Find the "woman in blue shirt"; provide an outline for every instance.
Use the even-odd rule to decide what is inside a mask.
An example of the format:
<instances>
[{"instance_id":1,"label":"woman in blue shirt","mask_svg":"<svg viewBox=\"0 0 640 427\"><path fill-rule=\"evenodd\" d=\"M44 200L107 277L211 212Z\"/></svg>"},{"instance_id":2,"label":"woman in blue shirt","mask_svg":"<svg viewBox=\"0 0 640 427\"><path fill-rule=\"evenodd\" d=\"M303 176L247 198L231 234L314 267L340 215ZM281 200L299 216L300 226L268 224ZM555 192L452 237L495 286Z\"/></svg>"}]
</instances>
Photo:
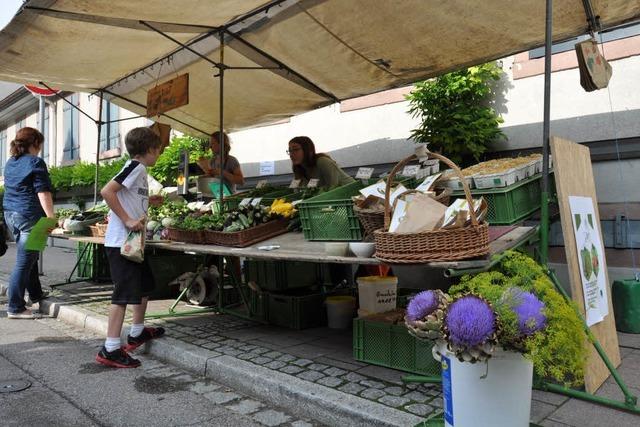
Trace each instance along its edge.
<instances>
[{"instance_id":1,"label":"woman in blue shirt","mask_svg":"<svg viewBox=\"0 0 640 427\"><path fill-rule=\"evenodd\" d=\"M38 157L44 141L43 135L36 129L26 127L17 131L15 139L11 142L10 149L11 156L5 165L4 176L5 193L3 203L5 221L9 231L15 237L17 252L16 263L9 280L8 293L8 318L25 319L34 317L32 311L27 309L24 297L27 289L32 302L37 302L47 295L42 290L38 275L38 264L39 252L26 250L24 246L30 231L38 220L44 216L54 218L52 195L52 188L46 164L42 158Z\"/></svg>"}]
</instances>

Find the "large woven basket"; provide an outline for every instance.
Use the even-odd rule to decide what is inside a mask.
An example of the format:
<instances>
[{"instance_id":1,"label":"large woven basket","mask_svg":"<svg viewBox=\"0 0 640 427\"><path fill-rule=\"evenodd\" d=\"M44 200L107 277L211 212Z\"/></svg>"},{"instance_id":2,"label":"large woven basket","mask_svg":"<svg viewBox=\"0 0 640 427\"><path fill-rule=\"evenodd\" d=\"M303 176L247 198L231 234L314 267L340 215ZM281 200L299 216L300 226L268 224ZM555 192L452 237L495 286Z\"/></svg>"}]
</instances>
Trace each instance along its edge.
<instances>
[{"instance_id":1,"label":"large woven basket","mask_svg":"<svg viewBox=\"0 0 640 427\"><path fill-rule=\"evenodd\" d=\"M354 210L365 232L365 240L373 237L375 229L376 230L384 228L384 211L360 208L354 205ZM452 189L446 189L442 192L433 198L445 205L449 205L450 199L452 193ZM415 190L410 190L405 193L415 192Z\"/></svg>"},{"instance_id":2,"label":"large woven basket","mask_svg":"<svg viewBox=\"0 0 640 427\"><path fill-rule=\"evenodd\" d=\"M470 209L471 225L456 229L442 229L417 233L388 233L391 216L390 196L391 188L387 183L385 197L384 228L374 232L376 250L375 257L386 263L395 264L413 264L436 261L454 261L482 256L489 253L489 245L488 224L484 222L479 222L474 210ZM470 189L463 178L460 170L455 164L445 157L436 153L429 153L429 157L441 160L450 167L461 179L464 184L465 195L470 207L473 205ZM393 176L406 164L418 158L414 154L398 163L391 172L388 182L392 181Z\"/></svg>"},{"instance_id":3,"label":"large woven basket","mask_svg":"<svg viewBox=\"0 0 640 427\"><path fill-rule=\"evenodd\" d=\"M245 247L284 233L287 231L288 220L284 219L278 219L244 230L235 232L205 231L203 233L205 243L215 245L237 247Z\"/></svg>"},{"instance_id":4,"label":"large woven basket","mask_svg":"<svg viewBox=\"0 0 640 427\"><path fill-rule=\"evenodd\" d=\"M189 243L201 244L205 243L204 239L204 235L202 231L181 230L174 228L167 228L168 239L174 241Z\"/></svg>"}]
</instances>

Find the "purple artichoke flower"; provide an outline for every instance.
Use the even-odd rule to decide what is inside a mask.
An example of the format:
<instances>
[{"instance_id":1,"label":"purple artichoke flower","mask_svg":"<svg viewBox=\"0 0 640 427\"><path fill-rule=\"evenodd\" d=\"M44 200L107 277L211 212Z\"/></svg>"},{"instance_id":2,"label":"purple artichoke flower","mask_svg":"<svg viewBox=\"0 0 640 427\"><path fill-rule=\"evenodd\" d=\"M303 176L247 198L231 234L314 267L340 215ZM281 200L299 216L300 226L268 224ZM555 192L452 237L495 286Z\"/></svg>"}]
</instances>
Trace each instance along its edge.
<instances>
[{"instance_id":1,"label":"purple artichoke flower","mask_svg":"<svg viewBox=\"0 0 640 427\"><path fill-rule=\"evenodd\" d=\"M422 319L435 311L440 302L438 295L433 290L429 290L418 293L411 299L407 307L407 313L406 315L409 320L414 321Z\"/></svg>"},{"instance_id":2,"label":"purple artichoke flower","mask_svg":"<svg viewBox=\"0 0 640 427\"><path fill-rule=\"evenodd\" d=\"M495 332L495 315L492 309L486 301L470 294L458 299L450 305L446 317L445 322L449 332L449 338L450 342L458 346L471 347L480 345L486 342Z\"/></svg>"},{"instance_id":3,"label":"purple artichoke flower","mask_svg":"<svg viewBox=\"0 0 640 427\"><path fill-rule=\"evenodd\" d=\"M533 293L517 288L512 288L507 291L509 296L508 300L511 307L518 317L518 326L520 334L524 336L530 335L542 329L546 326L546 316L542 313L545 307L544 303L537 298Z\"/></svg>"}]
</instances>

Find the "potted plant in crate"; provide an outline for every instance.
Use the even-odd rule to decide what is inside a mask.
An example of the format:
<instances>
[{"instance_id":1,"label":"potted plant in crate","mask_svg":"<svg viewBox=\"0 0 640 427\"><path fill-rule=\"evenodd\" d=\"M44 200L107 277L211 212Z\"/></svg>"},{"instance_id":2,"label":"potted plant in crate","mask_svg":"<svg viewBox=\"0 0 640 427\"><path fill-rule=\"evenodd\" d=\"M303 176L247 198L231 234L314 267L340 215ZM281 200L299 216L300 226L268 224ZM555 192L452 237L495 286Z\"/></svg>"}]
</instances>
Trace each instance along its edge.
<instances>
[{"instance_id":1,"label":"potted plant in crate","mask_svg":"<svg viewBox=\"0 0 640 427\"><path fill-rule=\"evenodd\" d=\"M473 276L466 276L446 293L431 290L422 292L414 297L408 305L405 322L410 332L419 338L434 340L434 358L441 360L446 425L463 426L491 425L496 426L529 426L532 379L533 374L569 385L581 385L587 352L581 322L574 308L557 292L541 266L528 256L509 251L494 270Z\"/></svg>"}]
</instances>

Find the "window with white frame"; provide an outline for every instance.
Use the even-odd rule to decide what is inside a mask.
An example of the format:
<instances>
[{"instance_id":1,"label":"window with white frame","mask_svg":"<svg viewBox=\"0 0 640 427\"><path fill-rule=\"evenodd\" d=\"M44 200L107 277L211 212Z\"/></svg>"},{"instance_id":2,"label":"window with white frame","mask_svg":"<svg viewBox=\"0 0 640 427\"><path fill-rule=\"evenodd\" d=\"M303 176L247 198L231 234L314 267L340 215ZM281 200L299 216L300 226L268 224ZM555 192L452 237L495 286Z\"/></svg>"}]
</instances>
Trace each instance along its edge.
<instances>
[{"instance_id":1,"label":"window with white frame","mask_svg":"<svg viewBox=\"0 0 640 427\"><path fill-rule=\"evenodd\" d=\"M65 102L63 104L63 139L64 143L63 154L63 161L66 161L79 159L80 152L79 147L79 113L77 109ZM73 94L68 99L74 106L79 107L79 99L78 94Z\"/></svg>"},{"instance_id":2,"label":"window with white frame","mask_svg":"<svg viewBox=\"0 0 640 427\"><path fill-rule=\"evenodd\" d=\"M0 176L3 176L4 172L4 168L6 163L7 157L7 134L6 129L2 129L1 131L0 129Z\"/></svg>"},{"instance_id":3,"label":"window with white frame","mask_svg":"<svg viewBox=\"0 0 640 427\"><path fill-rule=\"evenodd\" d=\"M102 102L102 115L101 120L106 123L102 125L100 136L100 151L104 152L116 149L120 147L119 122L113 122L119 119L119 107L104 99Z\"/></svg>"}]
</instances>

